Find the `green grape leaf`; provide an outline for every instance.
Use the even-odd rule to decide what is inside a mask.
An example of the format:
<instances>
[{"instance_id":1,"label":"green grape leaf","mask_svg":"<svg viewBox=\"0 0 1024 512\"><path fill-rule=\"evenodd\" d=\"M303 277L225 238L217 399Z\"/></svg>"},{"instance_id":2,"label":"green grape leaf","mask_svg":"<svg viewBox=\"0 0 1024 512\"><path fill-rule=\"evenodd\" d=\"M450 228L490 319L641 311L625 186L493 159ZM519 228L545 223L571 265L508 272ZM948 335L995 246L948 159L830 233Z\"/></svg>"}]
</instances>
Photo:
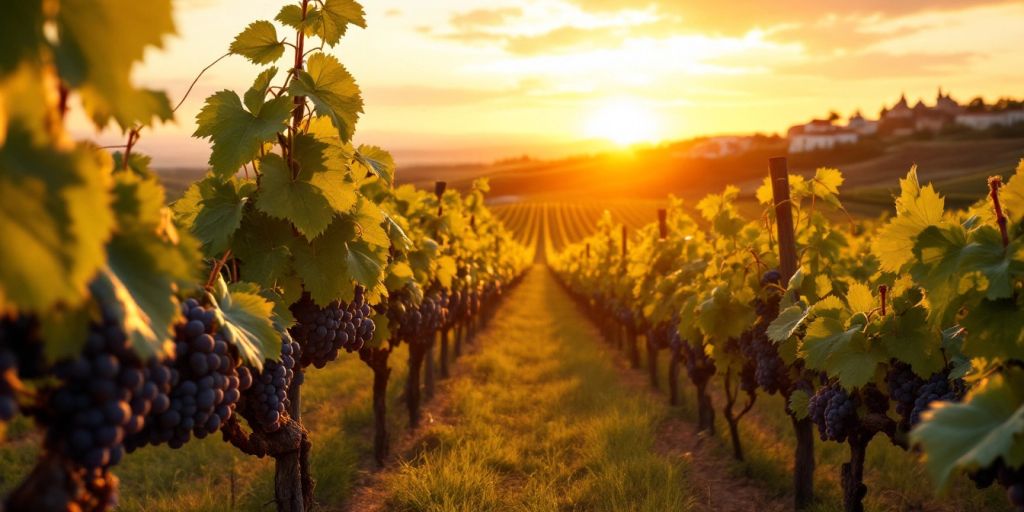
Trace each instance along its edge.
<instances>
[{"instance_id":1,"label":"green grape leaf","mask_svg":"<svg viewBox=\"0 0 1024 512\"><path fill-rule=\"evenodd\" d=\"M443 288L450 288L453 280L457 274L457 265L455 259L450 256L442 256L436 259L436 277Z\"/></svg>"},{"instance_id":2,"label":"green grape leaf","mask_svg":"<svg viewBox=\"0 0 1024 512\"><path fill-rule=\"evenodd\" d=\"M387 151L375 146L360 145L355 154L355 161L363 166L366 171L377 176L388 186L392 185L396 166L392 157Z\"/></svg>"},{"instance_id":3,"label":"green grape leaf","mask_svg":"<svg viewBox=\"0 0 1024 512\"><path fill-rule=\"evenodd\" d=\"M400 251L407 251L413 248L413 244L397 221L391 215L385 215L385 225L391 244Z\"/></svg>"},{"instance_id":4,"label":"green grape leaf","mask_svg":"<svg viewBox=\"0 0 1024 512\"><path fill-rule=\"evenodd\" d=\"M133 235L116 236L108 245L109 264L92 290L106 303L112 300L119 305L121 310L119 318L132 342L135 351L145 358L160 354L169 353L173 333L172 326L180 313L173 292L174 277L185 279L190 277L188 268L169 268L174 262L166 246L153 236Z\"/></svg>"},{"instance_id":5,"label":"green grape leaf","mask_svg":"<svg viewBox=\"0 0 1024 512\"><path fill-rule=\"evenodd\" d=\"M384 212L375 204L365 199L360 201L356 214L356 221L360 228L360 235L362 239L370 244L383 247L390 247L390 239L383 225L385 218Z\"/></svg>"},{"instance_id":6,"label":"green grape leaf","mask_svg":"<svg viewBox=\"0 0 1024 512\"><path fill-rule=\"evenodd\" d=\"M1012 297L1014 289L1015 276L1020 276L1024 271L1024 261L1015 260L1014 255L1024 248L1024 240L1018 238L1012 241L1008 247L1003 248L1000 231L989 226L983 226L972 232L971 243L963 249L961 262L964 272L981 272L987 279L986 299L992 300Z\"/></svg>"},{"instance_id":7,"label":"green grape leaf","mask_svg":"<svg viewBox=\"0 0 1024 512\"><path fill-rule=\"evenodd\" d=\"M373 288L383 280L383 270L387 260L386 251L379 251L362 241L355 241L348 244L347 269L352 278L367 288Z\"/></svg>"},{"instance_id":8,"label":"green grape leaf","mask_svg":"<svg viewBox=\"0 0 1024 512\"><path fill-rule=\"evenodd\" d=\"M927 312L923 306L917 306L902 312L885 318L880 326L881 342L886 350L892 357L909 364L918 375L929 375L942 369L945 365L945 360L935 341L937 337L935 332L928 327L927 320Z\"/></svg>"},{"instance_id":9,"label":"green grape leaf","mask_svg":"<svg viewBox=\"0 0 1024 512\"><path fill-rule=\"evenodd\" d=\"M282 7L275 19L284 25L292 28L296 30L303 29L307 36L313 35L312 27L309 19L304 19L302 8L300 5L293 4L289 4ZM315 9L308 9L311 11Z\"/></svg>"},{"instance_id":10,"label":"green grape leaf","mask_svg":"<svg viewBox=\"0 0 1024 512\"><path fill-rule=\"evenodd\" d=\"M797 420L801 420L808 417L808 408L810 397L807 391L800 389L796 389L790 394L788 403L789 409Z\"/></svg>"},{"instance_id":11,"label":"green grape leaf","mask_svg":"<svg viewBox=\"0 0 1024 512\"><path fill-rule=\"evenodd\" d=\"M410 265L405 262L396 262L389 265L387 275L384 282L387 289L393 291L401 290L414 282L414 273Z\"/></svg>"},{"instance_id":12,"label":"green grape leaf","mask_svg":"<svg viewBox=\"0 0 1024 512\"><path fill-rule=\"evenodd\" d=\"M870 288L859 282L855 282L850 287L846 295L846 299L850 310L855 313L866 313L871 311L876 307L875 299Z\"/></svg>"},{"instance_id":13,"label":"green grape leaf","mask_svg":"<svg viewBox=\"0 0 1024 512\"><path fill-rule=\"evenodd\" d=\"M1021 312L1021 306L1013 299L999 299L994 301L982 299L967 311L966 315L961 320L962 327L968 331L963 344L964 354L970 357L980 357L998 359L1024 359L1024 316Z\"/></svg>"},{"instance_id":14,"label":"green grape leaf","mask_svg":"<svg viewBox=\"0 0 1024 512\"><path fill-rule=\"evenodd\" d=\"M272 319L274 304L262 296L256 291L242 284L237 283L229 287L221 276L210 293L210 301L217 306L220 327L227 341L233 344L238 350L242 360L258 370L262 369L263 360L277 360L280 356L280 351L282 344L281 334L275 329Z\"/></svg>"},{"instance_id":15,"label":"green grape leaf","mask_svg":"<svg viewBox=\"0 0 1024 512\"><path fill-rule=\"evenodd\" d=\"M1013 222L1019 222L1024 220L1024 159L1022 159L1018 165L1015 173L1001 189L999 193L1001 204L1005 211L1008 218Z\"/></svg>"},{"instance_id":16,"label":"green grape leaf","mask_svg":"<svg viewBox=\"0 0 1024 512\"><path fill-rule=\"evenodd\" d=\"M354 79L335 57L322 53L315 53L307 60L307 70L300 70L289 86L288 92L293 97L305 97L313 103L316 114L329 118L337 131L342 142L350 141L354 132L356 123L363 108L363 103L359 89Z\"/></svg>"},{"instance_id":17,"label":"green grape leaf","mask_svg":"<svg viewBox=\"0 0 1024 512\"><path fill-rule=\"evenodd\" d=\"M54 49L56 64L61 77L70 87L78 90L86 112L98 127L104 128L112 117L125 130L139 124L150 125L153 119L168 120L174 116L165 93L135 88L130 81L133 64L143 59L146 49L150 47L161 48L164 35L175 33L170 0L155 0L144 2L132 0L62 0L57 11L56 24L59 42Z\"/></svg>"},{"instance_id":18,"label":"green grape leaf","mask_svg":"<svg viewBox=\"0 0 1024 512\"><path fill-rule=\"evenodd\" d=\"M318 140L314 135L302 133L298 133L295 137L293 144L293 151L292 156L298 165L299 176L306 180L310 180L314 174L322 172L327 170L325 152L329 148L329 143Z\"/></svg>"},{"instance_id":19,"label":"green grape leaf","mask_svg":"<svg viewBox=\"0 0 1024 512\"><path fill-rule=\"evenodd\" d=\"M320 36L328 45L333 46L338 43L350 24L365 28L366 24L363 8L355 0L325 0L323 7L314 17L316 23L313 29L315 34Z\"/></svg>"},{"instance_id":20,"label":"green grape leaf","mask_svg":"<svg viewBox=\"0 0 1024 512\"><path fill-rule=\"evenodd\" d=\"M901 180L901 195L896 201L897 216L888 222L873 239L872 251L878 258L883 270L897 273L907 262L911 261L916 238L926 227L940 225L944 209L944 199L935 192L931 185L922 188L919 183L915 167L911 169L906 178Z\"/></svg>"},{"instance_id":21,"label":"green grape leaf","mask_svg":"<svg viewBox=\"0 0 1024 512\"><path fill-rule=\"evenodd\" d=\"M105 262L105 244L111 235L114 223L108 179L111 163L109 156L81 145L68 151L60 151L38 143L18 125L11 125L4 145L0 147L0 231L4 237L0 252L0 310L37 312L50 308L59 302L73 306L84 301L87 286Z\"/></svg>"},{"instance_id":22,"label":"green grape leaf","mask_svg":"<svg viewBox=\"0 0 1024 512\"><path fill-rule=\"evenodd\" d=\"M790 338L800 327L806 320L810 314L811 310L798 305L794 305L783 310L778 314L777 318L770 323L766 331L768 338L776 342L782 342Z\"/></svg>"},{"instance_id":23,"label":"green grape leaf","mask_svg":"<svg viewBox=\"0 0 1024 512\"><path fill-rule=\"evenodd\" d=\"M282 97L270 100L263 105L258 114L253 114L245 110L238 95L234 91L223 90L207 98L205 105L197 116L197 128L194 133L194 137L209 138L214 145L209 161L215 174L223 179L234 175L243 164L256 158L264 144L275 140L279 132L286 128L285 122L291 114L292 106L288 98Z\"/></svg>"},{"instance_id":24,"label":"green grape leaf","mask_svg":"<svg viewBox=\"0 0 1024 512\"><path fill-rule=\"evenodd\" d=\"M913 248L913 254L916 261L910 268L910 273L927 293L931 307L929 318L934 326L947 325L962 303L963 297L957 293L958 285L961 275L960 269L962 253L967 244L966 234L961 226L952 224L944 226L930 226L921 231Z\"/></svg>"},{"instance_id":25,"label":"green grape leaf","mask_svg":"<svg viewBox=\"0 0 1024 512\"><path fill-rule=\"evenodd\" d=\"M269 67L259 74L250 88L244 93L243 100L244 104L250 113L258 117L263 107L266 103L266 95L271 84L278 71L278 67Z\"/></svg>"},{"instance_id":26,"label":"green grape leaf","mask_svg":"<svg viewBox=\"0 0 1024 512\"><path fill-rule=\"evenodd\" d=\"M114 174L113 207L122 225L128 224L151 229L157 229L164 220L164 208L165 198L164 189L154 177L144 178L130 171L119 171Z\"/></svg>"},{"instance_id":27,"label":"green grape leaf","mask_svg":"<svg viewBox=\"0 0 1024 512\"><path fill-rule=\"evenodd\" d=\"M819 317L809 325L805 336L800 346L800 352L809 368L826 372L837 377L842 385L850 388L862 386L868 382L874 374L877 364L888 360L884 351L871 347L862 330L864 325L854 325L846 329L838 319L827 317Z\"/></svg>"},{"instance_id":28,"label":"green grape leaf","mask_svg":"<svg viewBox=\"0 0 1024 512\"><path fill-rule=\"evenodd\" d=\"M294 239L291 245L291 251L294 256L294 267L297 274L302 280L303 287L318 305L325 306L335 300L350 302L354 297L354 289L353 276L348 269L349 253L349 245L356 237L354 224L338 217L322 234L311 241L300 239Z\"/></svg>"},{"instance_id":29,"label":"green grape leaf","mask_svg":"<svg viewBox=\"0 0 1024 512\"><path fill-rule=\"evenodd\" d=\"M89 327L94 315L90 313L90 308L88 304L84 304L79 307L71 308L55 308L45 311L38 315L40 331L40 336L43 341L43 354L46 361L50 363L54 363L76 357L80 354L87 340ZM118 310L113 310L115 317Z\"/></svg>"},{"instance_id":30,"label":"green grape leaf","mask_svg":"<svg viewBox=\"0 0 1024 512\"><path fill-rule=\"evenodd\" d=\"M1021 438L1024 433L1024 384L1018 375L1006 376L997 374L975 386L962 403L945 402L934 406L932 410L924 414L924 419L911 433L912 442L923 447L925 454L925 464L929 472L940 487L945 487L954 471L958 469L976 469L989 466L1001 456L1009 466L1020 465L1024 460Z\"/></svg>"},{"instance_id":31,"label":"green grape leaf","mask_svg":"<svg viewBox=\"0 0 1024 512\"><path fill-rule=\"evenodd\" d=\"M704 334L714 339L723 340L731 338L738 338L748 328L755 318L755 314L750 307L735 300L727 288L717 286L712 292L711 297L699 305L698 323Z\"/></svg>"},{"instance_id":32,"label":"green grape leaf","mask_svg":"<svg viewBox=\"0 0 1024 512\"><path fill-rule=\"evenodd\" d=\"M242 261L240 276L243 280L260 284L266 288L272 288L281 280L289 276L292 271L292 253L289 245L294 237L291 225L286 221L272 218L256 210L247 210L241 222L241 226L234 237L232 245L233 254Z\"/></svg>"},{"instance_id":33,"label":"green grape leaf","mask_svg":"<svg viewBox=\"0 0 1024 512\"><path fill-rule=\"evenodd\" d=\"M44 20L43 0L22 0L15 2L10 2L5 5L5 15L0 18L0 78L15 70L23 61L38 62L40 57L40 48L47 43L43 32Z\"/></svg>"},{"instance_id":34,"label":"green grape leaf","mask_svg":"<svg viewBox=\"0 0 1024 512\"><path fill-rule=\"evenodd\" d=\"M219 255L228 249L232 237L240 226L246 204L249 202L251 194L255 192L255 183L251 181L243 181L233 177L223 183L215 179L205 179L198 185L202 195L197 213L191 226L192 232L204 246L206 254L210 256Z\"/></svg>"},{"instance_id":35,"label":"green grape leaf","mask_svg":"<svg viewBox=\"0 0 1024 512\"><path fill-rule=\"evenodd\" d=\"M272 63L280 59L284 53L285 47L283 41L278 38L274 25L268 21L260 20L249 24L242 32L238 34L228 48L231 53L245 57L255 64L260 65Z\"/></svg>"},{"instance_id":36,"label":"green grape leaf","mask_svg":"<svg viewBox=\"0 0 1024 512\"><path fill-rule=\"evenodd\" d=\"M267 154L261 161L261 188L256 201L257 208L273 217L288 220L309 240L317 237L329 226L334 218L335 212L322 191L315 183L300 179L293 180L290 171L281 157L275 154Z\"/></svg>"}]
</instances>

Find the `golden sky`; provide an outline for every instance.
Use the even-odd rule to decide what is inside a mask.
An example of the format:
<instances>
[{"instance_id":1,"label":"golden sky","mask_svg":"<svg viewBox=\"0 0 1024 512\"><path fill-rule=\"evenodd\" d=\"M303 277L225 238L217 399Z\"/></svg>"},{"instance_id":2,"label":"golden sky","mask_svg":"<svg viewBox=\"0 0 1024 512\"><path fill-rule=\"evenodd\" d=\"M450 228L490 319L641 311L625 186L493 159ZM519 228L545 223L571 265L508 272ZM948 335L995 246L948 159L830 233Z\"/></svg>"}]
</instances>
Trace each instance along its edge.
<instances>
[{"instance_id":1,"label":"golden sky","mask_svg":"<svg viewBox=\"0 0 1024 512\"><path fill-rule=\"evenodd\" d=\"M550 157L591 151L600 146L593 141L626 131L625 140L674 140L705 134L783 131L789 125L836 110L846 116L858 107L871 117L905 91L912 100L922 97L931 104L939 85L963 102L973 97L1024 96L1024 1L913 0L824 1L820 0L700 0L365 0L368 29L352 28L336 52L362 87L367 110L358 125L357 140L390 148L401 163L483 161L525 153ZM168 40L164 51L151 51L135 76L141 83L166 89L176 104L198 71L225 52L232 38L254 19L273 19L283 0L176 0L177 36ZM243 92L259 70L239 57L230 57L207 73L179 111L176 123L145 132L141 146L162 167L204 165L208 143L189 138L204 97L226 87ZM606 128L617 119L624 128ZM99 137L107 143L117 134Z\"/></svg>"}]
</instances>

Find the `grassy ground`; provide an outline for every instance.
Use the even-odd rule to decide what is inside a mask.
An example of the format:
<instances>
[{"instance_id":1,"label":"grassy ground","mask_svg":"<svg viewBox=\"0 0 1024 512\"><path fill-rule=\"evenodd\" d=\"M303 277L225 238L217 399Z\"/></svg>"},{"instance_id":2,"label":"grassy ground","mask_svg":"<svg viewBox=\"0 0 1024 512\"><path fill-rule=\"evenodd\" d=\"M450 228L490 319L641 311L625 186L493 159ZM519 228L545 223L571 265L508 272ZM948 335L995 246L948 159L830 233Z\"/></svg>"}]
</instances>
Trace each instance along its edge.
<instances>
[{"instance_id":1,"label":"grassy ground","mask_svg":"<svg viewBox=\"0 0 1024 512\"><path fill-rule=\"evenodd\" d=\"M115 470L121 481L121 511L185 511L271 510L273 497L273 460L245 456L216 435L175 450L164 447L147 447L128 456ZM348 497L357 481L357 472L365 465L372 452L372 372L354 355L343 355L339 361L324 368L307 373L303 391L303 422L311 432L313 444L312 461L314 476L317 480L316 495L324 510L336 510ZM37 450L38 436L19 419L8 432L8 440L0 449L0 493L4 494L30 470ZM389 387L390 422L393 433L401 433L405 427L406 416L398 398L404 384L407 353L404 346L391 355L392 378Z\"/></svg>"},{"instance_id":2,"label":"grassy ground","mask_svg":"<svg viewBox=\"0 0 1024 512\"><path fill-rule=\"evenodd\" d=\"M689 509L692 498L686 487L686 467L652 453L655 428L667 409L648 396L637 396L620 382L608 354L595 340L596 332L542 267L536 267L519 288L513 291L487 331L480 334L481 350L460 361L461 372L449 384L444 415L451 418L428 427L421 453L382 479L383 507L388 510L482 511L499 510L677 511Z\"/></svg>"},{"instance_id":3,"label":"grassy ground","mask_svg":"<svg viewBox=\"0 0 1024 512\"><path fill-rule=\"evenodd\" d=\"M946 493L938 493L917 456L892 445L886 437L879 435L870 443L865 470L865 484L869 487L865 503L867 511L929 511L933 512L972 511L1010 512L1002 488L995 487L980 491L964 476L954 478ZM768 396L761 394L753 409L741 422L740 431L747 461L734 463L731 468L735 475L750 476L778 495L791 495L792 483L794 435L789 417L784 413L784 402L779 396ZM815 444L816 466L815 491L819 501L808 512L838 512L842 510L840 480L840 466L849 459L849 447L833 442L820 442L816 437ZM720 375L712 379L712 395L716 411L716 435L722 457L732 457L727 424L721 414L724 399ZM694 390L682 370L680 380L681 405L672 409L670 414L696 422L697 417ZM667 351L659 353L661 389L667 389ZM641 358L646 358L646 351L641 350ZM647 368L645 359L642 368Z\"/></svg>"}]
</instances>

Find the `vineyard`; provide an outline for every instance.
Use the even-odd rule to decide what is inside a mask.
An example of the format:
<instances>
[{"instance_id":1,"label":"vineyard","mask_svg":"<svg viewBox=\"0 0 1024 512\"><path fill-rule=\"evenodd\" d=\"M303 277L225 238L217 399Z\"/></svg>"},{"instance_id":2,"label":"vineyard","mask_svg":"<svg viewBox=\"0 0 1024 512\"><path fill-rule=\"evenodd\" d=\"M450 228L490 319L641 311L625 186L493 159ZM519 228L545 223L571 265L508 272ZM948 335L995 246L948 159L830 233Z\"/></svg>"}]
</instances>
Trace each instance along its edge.
<instances>
[{"instance_id":1,"label":"vineyard","mask_svg":"<svg viewBox=\"0 0 1024 512\"><path fill-rule=\"evenodd\" d=\"M1024 169L976 183L955 176L958 193L950 203L912 169L902 178L893 216L855 218L844 205L840 170L824 168L807 177L790 173L785 157L768 160L763 184L750 199L731 186L691 204L678 199L489 202L486 178L455 191L439 178L427 188L396 184L397 166L386 149L355 143L364 95L336 51L348 31L367 27L365 12L354 0L287 1L273 19L253 20L206 69L229 57L252 65L251 86L217 91L203 100L193 137L210 143L209 172L186 182L164 183L137 145L160 123L171 122L186 99L136 85L132 69L176 31L171 0L27 0L14 3L0 22L0 441L0 511L190 510L809 510L1024 510ZM76 112L96 130L118 129L124 144L102 147L73 137L67 124ZM859 200L882 202L880 189Z\"/></svg>"}]
</instances>

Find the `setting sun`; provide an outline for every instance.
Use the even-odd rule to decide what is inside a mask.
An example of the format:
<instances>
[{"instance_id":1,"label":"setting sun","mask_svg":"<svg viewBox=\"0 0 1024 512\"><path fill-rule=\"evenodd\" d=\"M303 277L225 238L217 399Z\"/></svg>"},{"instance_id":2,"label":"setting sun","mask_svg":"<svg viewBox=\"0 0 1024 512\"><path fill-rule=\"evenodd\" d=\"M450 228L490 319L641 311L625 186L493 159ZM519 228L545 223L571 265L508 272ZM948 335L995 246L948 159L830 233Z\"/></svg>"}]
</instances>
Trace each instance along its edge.
<instances>
[{"instance_id":1,"label":"setting sun","mask_svg":"<svg viewBox=\"0 0 1024 512\"><path fill-rule=\"evenodd\" d=\"M604 104L591 114L585 124L585 134L589 137L609 140L621 146L626 146L643 142L652 142L658 138L658 130L657 115L643 104L632 99L617 99Z\"/></svg>"}]
</instances>

